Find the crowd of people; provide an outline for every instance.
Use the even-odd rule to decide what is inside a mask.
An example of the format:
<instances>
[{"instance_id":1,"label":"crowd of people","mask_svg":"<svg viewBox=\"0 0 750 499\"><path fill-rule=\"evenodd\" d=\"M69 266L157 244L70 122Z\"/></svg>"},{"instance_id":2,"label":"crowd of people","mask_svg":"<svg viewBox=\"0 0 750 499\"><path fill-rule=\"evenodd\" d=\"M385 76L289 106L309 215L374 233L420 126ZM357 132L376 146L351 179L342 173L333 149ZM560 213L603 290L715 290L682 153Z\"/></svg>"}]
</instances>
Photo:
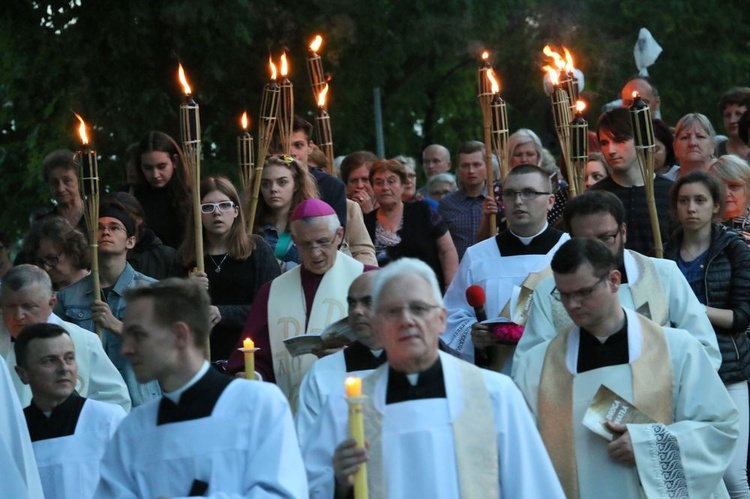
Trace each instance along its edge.
<instances>
[{"instance_id":1,"label":"crowd of people","mask_svg":"<svg viewBox=\"0 0 750 499\"><path fill-rule=\"evenodd\" d=\"M584 192L569 196L570 167L556 160L535 131L520 128L508 137L508 174L501 179L498 159L479 141L425 146L420 165L408 155L385 158L360 150L332 162L314 144L310 122L295 116L287 151L276 150L262 165L258 198L219 175L193 180L180 145L166 133L153 130L128 149L128 184L100 201L97 232L88 232L78 180L79 160L65 149L48 153L41 168L54 205L37 211L15 255L8 234L0 231L0 463L7 464L0 490L2 497L351 497L355 474L366 465L369 497L701 497L750 498L747 473L750 426L750 87L726 91L719 103L726 137L718 138L710 119L699 113L685 114L674 126L655 118L655 176L643 178L627 107L604 110L591 133ZM366 447L350 437L345 378L361 376ZM663 103L653 80L638 75L621 89L625 107L636 89L658 117ZM660 234L655 237L644 187L652 182ZM253 342L254 369L246 370L248 338ZM347 346L328 341L334 327ZM495 185L487 185L487 167L494 169ZM309 337L309 348L298 351L301 336ZM193 212L194 189L199 197L199 214Z\"/></svg>"}]
</instances>

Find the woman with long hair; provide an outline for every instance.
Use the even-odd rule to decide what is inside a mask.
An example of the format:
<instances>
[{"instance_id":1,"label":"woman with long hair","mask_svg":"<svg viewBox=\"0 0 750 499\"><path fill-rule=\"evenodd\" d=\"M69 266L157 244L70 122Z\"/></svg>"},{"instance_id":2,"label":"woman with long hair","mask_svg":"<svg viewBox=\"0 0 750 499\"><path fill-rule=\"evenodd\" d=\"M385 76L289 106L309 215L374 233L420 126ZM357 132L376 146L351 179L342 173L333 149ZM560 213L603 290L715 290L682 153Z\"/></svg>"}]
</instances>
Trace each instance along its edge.
<instances>
[{"instance_id":1,"label":"woman with long hair","mask_svg":"<svg viewBox=\"0 0 750 499\"><path fill-rule=\"evenodd\" d=\"M282 272L294 267L300 263L299 253L291 238L289 219L292 211L299 203L307 199L319 197L316 182L310 173L296 160L288 156L279 155L269 157L264 164L261 183L261 195L258 200L254 226L257 233L261 234L272 250L281 267Z\"/></svg>"},{"instance_id":2,"label":"woman with long hair","mask_svg":"<svg viewBox=\"0 0 750 499\"><path fill-rule=\"evenodd\" d=\"M215 324L210 337L212 360L224 360L228 358L242 331L251 305L257 292L262 285L280 274L278 266L269 247L260 237L248 235L238 193L233 184L225 177L209 177L202 180L200 185L201 203L200 207L203 227L203 245L205 272L192 272L191 277L201 280L207 287L213 305L217 307L218 315L214 315ZM182 274L187 274L196 264L194 231L188 231L184 241L177 253L177 262L182 268Z\"/></svg>"},{"instance_id":3,"label":"woman with long hair","mask_svg":"<svg viewBox=\"0 0 750 499\"><path fill-rule=\"evenodd\" d=\"M134 195L142 205L146 218L146 225L158 235L163 243L174 248L179 248L185 235L187 220L185 215L191 211L191 176L182 151L176 142L167 134L157 131L151 131L140 140L136 153L137 167L135 171L137 178L133 191Z\"/></svg>"},{"instance_id":4,"label":"woman with long hair","mask_svg":"<svg viewBox=\"0 0 750 499\"><path fill-rule=\"evenodd\" d=\"M748 392L748 380L750 376L750 341L746 333L750 324L750 251L740 236L716 222L722 218L725 201L724 185L719 179L703 171L696 171L678 177L670 192L670 208L680 224L671 242L667 256L676 262L701 303L705 305L708 317L714 328L722 357L719 374L740 413L740 434L732 461L724 476L724 480L731 497L750 497L746 469L750 423Z\"/></svg>"}]
</instances>

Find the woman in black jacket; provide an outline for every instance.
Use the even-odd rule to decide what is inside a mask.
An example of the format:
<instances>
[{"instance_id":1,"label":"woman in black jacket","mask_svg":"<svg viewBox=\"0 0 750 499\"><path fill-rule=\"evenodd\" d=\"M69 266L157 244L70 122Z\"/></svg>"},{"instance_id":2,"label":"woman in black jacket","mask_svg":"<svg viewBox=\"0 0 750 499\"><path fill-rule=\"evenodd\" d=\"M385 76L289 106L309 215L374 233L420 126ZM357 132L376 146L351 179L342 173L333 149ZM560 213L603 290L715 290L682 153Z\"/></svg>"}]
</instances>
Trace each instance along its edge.
<instances>
[{"instance_id":1,"label":"woman in black jacket","mask_svg":"<svg viewBox=\"0 0 750 499\"><path fill-rule=\"evenodd\" d=\"M747 380L750 376L750 342L746 333L750 322L750 251L740 236L714 221L722 218L725 199L724 185L718 178L701 171L695 171L680 177L670 190L670 207L680 226L671 241L668 257L674 260L687 279L700 302L706 305L706 312L715 330L722 358L719 374L740 412L740 434L734 458L723 478L732 498L750 496L745 467L747 458L749 425L748 388Z\"/></svg>"}]
</instances>

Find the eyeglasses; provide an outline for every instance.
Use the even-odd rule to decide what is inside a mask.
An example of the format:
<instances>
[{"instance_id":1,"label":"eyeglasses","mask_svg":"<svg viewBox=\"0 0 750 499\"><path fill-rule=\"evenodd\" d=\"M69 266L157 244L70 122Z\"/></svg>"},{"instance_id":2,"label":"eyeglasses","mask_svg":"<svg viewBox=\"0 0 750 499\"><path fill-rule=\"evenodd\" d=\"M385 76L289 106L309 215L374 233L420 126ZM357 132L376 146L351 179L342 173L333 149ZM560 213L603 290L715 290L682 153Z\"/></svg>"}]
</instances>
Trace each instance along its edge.
<instances>
[{"instance_id":1,"label":"eyeglasses","mask_svg":"<svg viewBox=\"0 0 750 499\"><path fill-rule=\"evenodd\" d=\"M103 224L98 225L98 232L101 233L105 231L106 230L111 233L121 232L125 232L126 230L123 226L116 224L112 223L108 225L101 225Z\"/></svg>"},{"instance_id":2,"label":"eyeglasses","mask_svg":"<svg viewBox=\"0 0 750 499\"><path fill-rule=\"evenodd\" d=\"M298 250L306 251L308 252L316 250L324 250L331 246L335 242L335 238L333 239L322 239L317 241L313 243L305 243L297 244Z\"/></svg>"},{"instance_id":3,"label":"eyeglasses","mask_svg":"<svg viewBox=\"0 0 750 499\"><path fill-rule=\"evenodd\" d=\"M546 192L536 191L529 189L524 189L520 191L510 190L502 191L502 198L506 200L515 200L518 196L522 200L527 201L543 195L550 195L550 192Z\"/></svg>"},{"instance_id":4,"label":"eyeglasses","mask_svg":"<svg viewBox=\"0 0 750 499\"><path fill-rule=\"evenodd\" d=\"M203 214L210 214L214 213L217 209L221 212L226 212L230 210L235 207L235 203L232 201L224 201L217 203L207 203L201 204L200 208Z\"/></svg>"},{"instance_id":5,"label":"eyeglasses","mask_svg":"<svg viewBox=\"0 0 750 499\"><path fill-rule=\"evenodd\" d=\"M596 236L598 240L609 246L612 245L621 231L621 225L618 225L617 229L614 232L601 234Z\"/></svg>"},{"instance_id":6,"label":"eyeglasses","mask_svg":"<svg viewBox=\"0 0 750 499\"><path fill-rule=\"evenodd\" d=\"M42 267L52 267L56 266L59 262L63 252L61 252L56 256L48 256L40 258L36 262L37 266Z\"/></svg>"},{"instance_id":7,"label":"eyeglasses","mask_svg":"<svg viewBox=\"0 0 750 499\"><path fill-rule=\"evenodd\" d=\"M595 290L611 273L607 272L600 277L592 286L568 293L564 292L561 292L555 288L551 291L550 295L557 301L567 301L574 299L581 301L587 299Z\"/></svg>"},{"instance_id":8,"label":"eyeglasses","mask_svg":"<svg viewBox=\"0 0 750 499\"><path fill-rule=\"evenodd\" d=\"M412 179L412 180L417 178L417 175L414 173L407 173L406 176L407 179Z\"/></svg>"},{"instance_id":9,"label":"eyeglasses","mask_svg":"<svg viewBox=\"0 0 750 499\"><path fill-rule=\"evenodd\" d=\"M406 309L412 317L420 319L425 317L434 309L441 308L441 305L432 305L421 302L412 302L407 304L403 305L384 308L379 310L389 320L393 321L401 319Z\"/></svg>"}]
</instances>

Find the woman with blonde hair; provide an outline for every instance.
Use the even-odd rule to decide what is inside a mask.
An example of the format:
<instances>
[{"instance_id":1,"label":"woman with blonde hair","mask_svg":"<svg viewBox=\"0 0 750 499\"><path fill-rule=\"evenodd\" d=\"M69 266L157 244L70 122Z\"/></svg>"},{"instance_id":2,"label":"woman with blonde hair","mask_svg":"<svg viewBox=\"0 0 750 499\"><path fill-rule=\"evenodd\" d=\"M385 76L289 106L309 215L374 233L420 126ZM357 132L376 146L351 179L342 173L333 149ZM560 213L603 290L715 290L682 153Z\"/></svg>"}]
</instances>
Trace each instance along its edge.
<instances>
[{"instance_id":1,"label":"woman with blonde hair","mask_svg":"<svg viewBox=\"0 0 750 499\"><path fill-rule=\"evenodd\" d=\"M200 185L201 203L200 207L203 227L203 245L205 272L192 272L190 276L204 283L211 297L211 302L216 308L213 315L214 325L210 338L212 360L223 360L228 358L242 331L251 305L257 292L262 285L280 274L279 267L268 245L258 236L248 236L238 193L233 184L225 177L209 177L202 180ZM177 253L177 262L182 268L180 274L187 275L196 264L194 231L189 231Z\"/></svg>"},{"instance_id":2,"label":"woman with blonde hair","mask_svg":"<svg viewBox=\"0 0 750 499\"><path fill-rule=\"evenodd\" d=\"M254 226L256 233L260 234L270 247L279 263L283 272L292 268L300 263L300 256L291 238L289 218L294 208L302 201L312 198L319 198L318 188L314 178L298 161L288 156L280 155L270 156L266 161L263 168L261 184L261 195L258 200Z\"/></svg>"},{"instance_id":3,"label":"woman with blonde hair","mask_svg":"<svg viewBox=\"0 0 750 499\"><path fill-rule=\"evenodd\" d=\"M734 154L729 154L720 157L711 164L709 171L725 183L726 189L726 204L723 224L740 232L750 245L750 166L745 160Z\"/></svg>"}]
</instances>

